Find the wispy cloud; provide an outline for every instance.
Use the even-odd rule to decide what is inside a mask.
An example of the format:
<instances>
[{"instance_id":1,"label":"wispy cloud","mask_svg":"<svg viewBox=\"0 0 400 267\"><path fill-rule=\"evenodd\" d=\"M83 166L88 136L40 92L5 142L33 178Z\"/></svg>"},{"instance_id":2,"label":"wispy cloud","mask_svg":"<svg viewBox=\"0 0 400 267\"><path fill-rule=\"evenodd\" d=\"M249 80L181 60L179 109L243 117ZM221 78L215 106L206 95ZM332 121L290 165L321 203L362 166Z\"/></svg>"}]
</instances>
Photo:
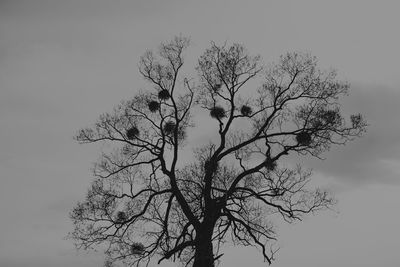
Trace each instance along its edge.
<instances>
[{"instance_id":1,"label":"wispy cloud","mask_svg":"<svg viewBox=\"0 0 400 267\"><path fill-rule=\"evenodd\" d=\"M396 184L400 183L400 178L398 166L400 166L400 141L399 137L400 129L399 119L400 109L400 89L387 87L382 85L360 84L354 84L350 94L343 102L343 107L347 114L352 114L358 112L364 114L369 124L367 132L363 138L350 142L347 146L334 148L330 152L326 154L327 161L313 161L313 165L316 170L330 176L334 176L341 181L356 184L375 183L383 183Z\"/></svg>"}]
</instances>

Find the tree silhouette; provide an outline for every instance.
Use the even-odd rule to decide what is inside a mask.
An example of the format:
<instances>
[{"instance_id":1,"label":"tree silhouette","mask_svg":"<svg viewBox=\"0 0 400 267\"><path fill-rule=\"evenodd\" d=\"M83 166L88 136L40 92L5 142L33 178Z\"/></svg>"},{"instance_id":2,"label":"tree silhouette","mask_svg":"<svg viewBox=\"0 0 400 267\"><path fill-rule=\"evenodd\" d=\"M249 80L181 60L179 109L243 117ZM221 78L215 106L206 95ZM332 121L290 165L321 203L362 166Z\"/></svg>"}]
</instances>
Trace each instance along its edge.
<instances>
[{"instance_id":1,"label":"tree silhouette","mask_svg":"<svg viewBox=\"0 0 400 267\"><path fill-rule=\"evenodd\" d=\"M322 71L317 68L316 59L308 54L288 53L270 68L262 67L259 56L250 56L242 45L220 46L213 43L198 60L197 72L199 77L197 81L182 77L183 53L190 43L186 37L175 37L171 42L161 44L157 54L149 51L142 56L139 66L140 73L153 86L153 91L140 92L130 100L124 101L111 112L102 115L93 127L80 130L75 138L81 143L103 142L112 144L112 149L105 149L94 167L95 178L84 201L78 203L70 214L75 227L71 235L79 248L104 247L107 256L106 265L111 267L116 261L131 265L149 264L150 258L180 260L183 264L199 267L211 267L221 258L220 245L227 240L240 245L258 247L267 263L272 263L276 250L273 246L276 235L271 220L280 218L289 223L301 219L307 214L329 207L335 202L328 193L320 189L306 189L312 172L282 160L289 155L319 157L333 145L343 144L364 132L367 125L360 114L352 115L347 121L340 113L339 98L347 93L349 84L337 80L335 71ZM193 126L197 130L215 125L218 139L198 146L188 146L187 133ZM211 119L208 125L194 125L196 114L202 112ZM260 81L258 91L251 92L251 82Z\"/></svg>"}]
</instances>

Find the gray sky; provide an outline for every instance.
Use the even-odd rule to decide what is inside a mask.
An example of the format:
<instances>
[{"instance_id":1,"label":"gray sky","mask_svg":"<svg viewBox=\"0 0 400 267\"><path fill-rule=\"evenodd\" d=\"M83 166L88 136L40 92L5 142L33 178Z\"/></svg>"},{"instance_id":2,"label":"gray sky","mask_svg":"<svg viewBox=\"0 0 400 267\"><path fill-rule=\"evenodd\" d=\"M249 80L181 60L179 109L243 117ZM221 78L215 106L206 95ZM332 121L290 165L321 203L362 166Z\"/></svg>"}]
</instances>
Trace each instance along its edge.
<instances>
[{"instance_id":1,"label":"gray sky","mask_svg":"<svg viewBox=\"0 0 400 267\"><path fill-rule=\"evenodd\" d=\"M315 169L315 180L336 192L338 213L327 212L293 225L276 222L280 233L280 248L274 267L361 266L399 266L398 251L400 247L400 216L398 212L400 204L400 123L400 73L398 65L400 61L400 38L398 33L400 4L396 1L301 1L239 0L223 1L133 0L129 1L77 0L1 0L0 6L0 267L99 266L103 260L102 254L76 252L71 242L63 239L72 228L67 215L77 201L83 198L91 179L90 168L99 155L99 146L79 146L71 139L77 130L95 121L100 114L109 110L122 99L128 98L145 85L138 75L137 65L140 55L148 48L152 48L180 33L191 36L193 44L189 50L188 62L192 62L209 44L210 40L244 43L252 53L260 53L266 62L270 62L286 51L301 50L308 51L318 57L321 66L338 68L340 77L352 83L351 95L342 104L347 112L363 112L371 125L365 137L344 147L332 149L323 162L311 160L307 163ZM220 266L264 266L261 255L251 250L228 249Z\"/></svg>"}]
</instances>

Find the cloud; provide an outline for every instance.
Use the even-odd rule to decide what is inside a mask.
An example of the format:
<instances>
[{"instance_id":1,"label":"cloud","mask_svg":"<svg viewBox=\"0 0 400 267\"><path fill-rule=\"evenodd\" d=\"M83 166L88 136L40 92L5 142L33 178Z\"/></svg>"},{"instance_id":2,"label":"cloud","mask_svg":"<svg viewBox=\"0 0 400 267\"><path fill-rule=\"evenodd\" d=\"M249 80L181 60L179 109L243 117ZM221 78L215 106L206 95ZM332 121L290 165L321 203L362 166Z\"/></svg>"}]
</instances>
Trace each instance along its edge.
<instances>
[{"instance_id":1,"label":"cloud","mask_svg":"<svg viewBox=\"0 0 400 267\"><path fill-rule=\"evenodd\" d=\"M343 109L348 115L360 112L364 115L369 124L368 130L364 137L348 143L346 146L333 147L331 151L325 154L326 160L321 162L321 161L312 160L311 164L315 170L329 176L335 177L341 181L355 184L372 183L379 183L391 184L400 182L400 172L398 168L400 164L400 140L399 136L400 128L399 120L400 108L400 91L394 88L386 87L378 85L372 85L356 84L352 87L350 95L343 100Z\"/></svg>"}]
</instances>

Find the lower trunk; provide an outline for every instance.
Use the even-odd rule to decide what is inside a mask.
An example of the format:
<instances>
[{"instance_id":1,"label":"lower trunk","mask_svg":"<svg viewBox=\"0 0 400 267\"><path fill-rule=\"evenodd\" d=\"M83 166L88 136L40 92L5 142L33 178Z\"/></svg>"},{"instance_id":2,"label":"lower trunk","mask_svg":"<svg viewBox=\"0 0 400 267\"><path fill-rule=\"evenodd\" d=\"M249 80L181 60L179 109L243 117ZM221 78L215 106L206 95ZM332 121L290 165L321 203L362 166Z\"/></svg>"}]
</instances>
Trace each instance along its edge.
<instances>
[{"instance_id":1,"label":"lower trunk","mask_svg":"<svg viewBox=\"0 0 400 267\"><path fill-rule=\"evenodd\" d=\"M211 238L207 238L207 235L198 239L198 241L195 248L195 255L194 260L193 267L214 267L214 262L213 249L212 245Z\"/></svg>"},{"instance_id":2,"label":"lower trunk","mask_svg":"<svg viewBox=\"0 0 400 267\"><path fill-rule=\"evenodd\" d=\"M218 211L215 201L208 200L208 202L206 198L205 204L206 202L206 209L204 215L204 219L201 226L198 230L196 229L195 247L195 251L193 267L214 267L214 260L212 240L213 232L217 217L216 214Z\"/></svg>"}]
</instances>

